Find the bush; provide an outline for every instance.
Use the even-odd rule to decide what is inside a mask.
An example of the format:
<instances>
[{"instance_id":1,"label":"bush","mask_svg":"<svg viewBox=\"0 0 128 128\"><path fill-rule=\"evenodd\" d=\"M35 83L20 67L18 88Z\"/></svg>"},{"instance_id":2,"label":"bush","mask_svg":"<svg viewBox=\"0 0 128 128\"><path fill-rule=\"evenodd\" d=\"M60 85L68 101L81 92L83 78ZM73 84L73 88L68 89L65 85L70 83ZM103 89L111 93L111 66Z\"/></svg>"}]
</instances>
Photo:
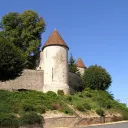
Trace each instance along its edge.
<instances>
[{"instance_id":1,"label":"bush","mask_svg":"<svg viewBox=\"0 0 128 128\"><path fill-rule=\"evenodd\" d=\"M72 100L72 96L68 95L67 94L66 98L70 103Z\"/></svg>"},{"instance_id":2,"label":"bush","mask_svg":"<svg viewBox=\"0 0 128 128\"><path fill-rule=\"evenodd\" d=\"M78 93L78 96L82 98L84 98L83 94L81 93L82 92Z\"/></svg>"},{"instance_id":3,"label":"bush","mask_svg":"<svg viewBox=\"0 0 128 128\"><path fill-rule=\"evenodd\" d=\"M80 111L82 112L86 111L83 105L84 104L77 104L75 108Z\"/></svg>"},{"instance_id":4,"label":"bush","mask_svg":"<svg viewBox=\"0 0 128 128\"><path fill-rule=\"evenodd\" d=\"M0 127L4 127L5 126L9 127L18 128L19 124L18 126L18 119L16 118L17 117L12 114L0 113Z\"/></svg>"},{"instance_id":5,"label":"bush","mask_svg":"<svg viewBox=\"0 0 128 128\"><path fill-rule=\"evenodd\" d=\"M33 107L34 106L28 103L24 103L22 106L23 111L28 112L32 111L36 111L37 110Z\"/></svg>"},{"instance_id":6,"label":"bush","mask_svg":"<svg viewBox=\"0 0 128 128\"><path fill-rule=\"evenodd\" d=\"M45 106L41 105L37 105L39 106L36 106L37 113L38 111L41 115L42 114L46 112L46 110Z\"/></svg>"},{"instance_id":7,"label":"bush","mask_svg":"<svg viewBox=\"0 0 128 128\"><path fill-rule=\"evenodd\" d=\"M106 108L109 109L113 108L113 106L112 102L106 102Z\"/></svg>"},{"instance_id":8,"label":"bush","mask_svg":"<svg viewBox=\"0 0 128 128\"><path fill-rule=\"evenodd\" d=\"M62 90L58 90L57 93L59 95L64 95L64 91Z\"/></svg>"},{"instance_id":9,"label":"bush","mask_svg":"<svg viewBox=\"0 0 128 128\"><path fill-rule=\"evenodd\" d=\"M42 125L44 122L43 117L38 115L38 114L34 112L30 112L25 114L18 120L20 121L20 125L24 125L33 124L38 124Z\"/></svg>"},{"instance_id":10,"label":"bush","mask_svg":"<svg viewBox=\"0 0 128 128\"><path fill-rule=\"evenodd\" d=\"M66 114L73 115L73 114L72 110L68 107L65 106L63 110L64 113Z\"/></svg>"},{"instance_id":11,"label":"bush","mask_svg":"<svg viewBox=\"0 0 128 128\"><path fill-rule=\"evenodd\" d=\"M103 116L104 116L104 111L101 109L97 109L96 112L98 115Z\"/></svg>"},{"instance_id":12,"label":"bush","mask_svg":"<svg viewBox=\"0 0 128 128\"><path fill-rule=\"evenodd\" d=\"M121 113L123 117L124 120L128 120L128 111L122 111Z\"/></svg>"},{"instance_id":13,"label":"bush","mask_svg":"<svg viewBox=\"0 0 128 128\"><path fill-rule=\"evenodd\" d=\"M83 105L86 110L91 110L91 106L87 103L84 103Z\"/></svg>"},{"instance_id":14,"label":"bush","mask_svg":"<svg viewBox=\"0 0 128 128\"><path fill-rule=\"evenodd\" d=\"M92 97L90 93L89 92L85 92L85 95L90 98Z\"/></svg>"}]
</instances>

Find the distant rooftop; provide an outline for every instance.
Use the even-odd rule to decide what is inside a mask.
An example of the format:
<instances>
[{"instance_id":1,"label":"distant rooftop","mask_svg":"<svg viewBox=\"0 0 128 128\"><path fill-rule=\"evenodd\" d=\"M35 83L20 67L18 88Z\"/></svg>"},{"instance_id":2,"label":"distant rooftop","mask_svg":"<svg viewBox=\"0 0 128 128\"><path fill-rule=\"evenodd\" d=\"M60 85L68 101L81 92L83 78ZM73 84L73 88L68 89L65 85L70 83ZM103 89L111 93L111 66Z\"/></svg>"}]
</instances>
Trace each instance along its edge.
<instances>
[{"instance_id":1,"label":"distant rooftop","mask_svg":"<svg viewBox=\"0 0 128 128\"><path fill-rule=\"evenodd\" d=\"M76 65L77 67L86 68L86 67L83 62L81 58L78 58L77 63L76 61Z\"/></svg>"}]
</instances>

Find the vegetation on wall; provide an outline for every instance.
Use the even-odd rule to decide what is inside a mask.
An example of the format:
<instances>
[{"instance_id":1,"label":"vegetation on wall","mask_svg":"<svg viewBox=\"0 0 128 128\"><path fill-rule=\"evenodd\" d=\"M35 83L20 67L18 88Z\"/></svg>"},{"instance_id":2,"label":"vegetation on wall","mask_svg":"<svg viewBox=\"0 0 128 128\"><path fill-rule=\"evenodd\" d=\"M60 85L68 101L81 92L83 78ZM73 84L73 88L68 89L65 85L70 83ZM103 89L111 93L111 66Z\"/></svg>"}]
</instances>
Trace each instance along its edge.
<instances>
[{"instance_id":1,"label":"vegetation on wall","mask_svg":"<svg viewBox=\"0 0 128 128\"><path fill-rule=\"evenodd\" d=\"M94 66L90 66L86 69L84 74L83 77L83 83L85 88L88 87L92 89L103 90L105 90L109 88L111 84L112 80L110 74L106 71L107 70L101 67L102 66L95 65Z\"/></svg>"},{"instance_id":2,"label":"vegetation on wall","mask_svg":"<svg viewBox=\"0 0 128 128\"><path fill-rule=\"evenodd\" d=\"M5 80L16 77L16 76L20 75L20 74L22 71L26 63L25 59L26 57L21 50L12 44L12 43L5 39L0 38L0 80Z\"/></svg>"},{"instance_id":3,"label":"vegetation on wall","mask_svg":"<svg viewBox=\"0 0 128 128\"><path fill-rule=\"evenodd\" d=\"M11 12L2 17L2 19L0 22L0 37L5 38L15 45L18 48L26 54L27 56L26 60L28 65L27 67L31 66L31 68L34 67L34 63L33 65L32 60L38 53L40 48L41 42L41 34L44 32L45 28L45 23L42 17L39 17L37 13L31 10L26 10L28 11L24 11L22 14L14 12Z\"/></svg>"}]
</instances>

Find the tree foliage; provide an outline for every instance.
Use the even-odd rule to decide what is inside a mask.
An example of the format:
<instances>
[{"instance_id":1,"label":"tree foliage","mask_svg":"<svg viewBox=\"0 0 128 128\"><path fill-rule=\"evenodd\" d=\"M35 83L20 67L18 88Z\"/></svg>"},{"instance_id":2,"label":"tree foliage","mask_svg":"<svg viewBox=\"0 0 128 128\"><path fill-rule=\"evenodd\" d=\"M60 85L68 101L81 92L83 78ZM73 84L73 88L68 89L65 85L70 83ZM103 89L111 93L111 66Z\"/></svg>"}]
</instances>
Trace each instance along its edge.
<instances>
[{"instance_id":1,"label":"tree foliage","mask_svg":"<svg viewBox=\"0 0 128 128\"><path fill-rule=\"evenodd\" d=\"M20 75L20 74L22 71L25 65L25 61L26 63L25 59L26 57L21 50L5 39L0 38L0 80L5 80L10 79L19 75Z\"/></svg>"},{"instance_id":2,"label":"tree foliage","mask_svg":"<svg viewBox=\"0 0 128 128\"><path fill-rule=\"evenodd\" d=\"M88 87L92 89L104 90L108 89L111 84L112 81L111 78L110 74L103 68L100 66L95 65L93 66L88 67L88 70L87 68L83 76L83 83L85 87Z\"/></svg>"},{"instance_id":3,"label":"tree foliage","mask_svg":"<svg viewBox=\"0 0 128 128\"><path fill-rule=\"evenodd\" d=\"M78 72L77 66L75 64L75 60L72 55L71 53L69 60L69 72L76 73Z\"/></svg>"},{"instance_id":4,"label":"tree foliage","mask_svg":"<svg viewBox=\"0 0 128 128\"><path fill-rule=\"evenodd\" d=\"M31 10L27 10L29 11L25 11L21 14L14 12L9 13L6 15L2 17L2 21L0 23L0 29L1 29L0 33L0 37L3 37L7 39L11 42L17 47L21 49L28 57L27 59L28 61L32 59L28 58L33 55L36 55L39 51L41 43L41 34L44 32L45 28L45 23L42 17L39 17L37 13Z\"/></svg>"}]
</instances>

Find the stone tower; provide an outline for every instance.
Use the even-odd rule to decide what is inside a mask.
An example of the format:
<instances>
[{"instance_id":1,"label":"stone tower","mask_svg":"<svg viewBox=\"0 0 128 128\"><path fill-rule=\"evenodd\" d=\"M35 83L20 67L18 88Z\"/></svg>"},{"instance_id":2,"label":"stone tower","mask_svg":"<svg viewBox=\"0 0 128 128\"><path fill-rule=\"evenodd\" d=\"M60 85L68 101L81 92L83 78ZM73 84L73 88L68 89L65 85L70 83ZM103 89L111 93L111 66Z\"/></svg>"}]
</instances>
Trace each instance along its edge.
<instances>
[{"instance_id":1,"label":"stone tower","mask_svg":"<svg viewBox=\"0 0 128 128\"><path fill-rule=\"evenodd\" d=\"M78 58L77 62L76 63L77 68L79 71L81 75L83 75L85 71L86 68L81 58Z\"/></svg>"},{"instance_id":2,"label":"stone tower","mask_svg":"<svg viewBox=\"0 0 128 128\"><path fill-rule=\"evenodd\" d=\"M44 45L42 49L41 55L40 66L41 70L45 71L44 72L44 81L43 92L52 91L57 92L59 90L63 90L65 94L69 93L68 78L68 51L69 49L67 45L57 31L58 30L54 30Z\"/></svg>"}]
</instances>

